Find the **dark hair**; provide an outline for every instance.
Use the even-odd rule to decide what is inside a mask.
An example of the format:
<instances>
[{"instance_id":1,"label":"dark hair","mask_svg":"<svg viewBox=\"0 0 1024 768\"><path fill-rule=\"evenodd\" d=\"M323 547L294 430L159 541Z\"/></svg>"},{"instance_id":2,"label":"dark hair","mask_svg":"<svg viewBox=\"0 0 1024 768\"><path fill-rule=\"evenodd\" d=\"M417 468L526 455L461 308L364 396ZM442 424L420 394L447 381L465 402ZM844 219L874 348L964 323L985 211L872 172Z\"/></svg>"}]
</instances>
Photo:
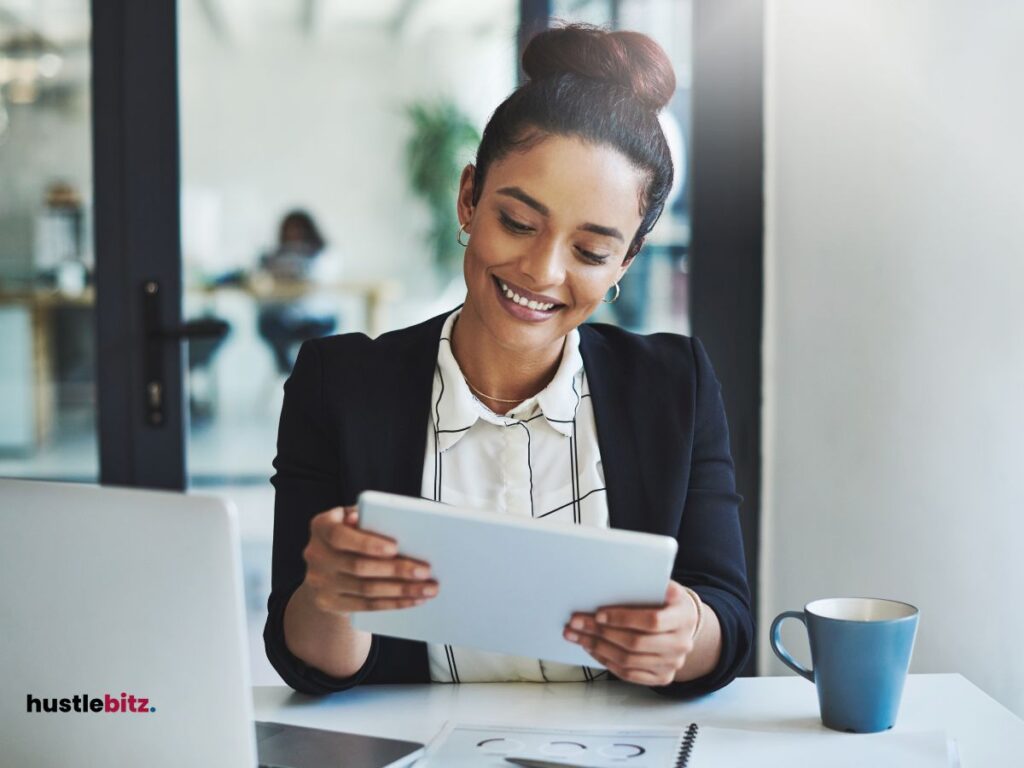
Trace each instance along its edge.
<instances>
[{"instance_id":1,"label":"dark hair","mask_svg":"<svg viewBox=\"0 0 1024 768\"><path fill-rule=\"evenodd\" d=\"M669 102L675 89L675 77L670 61L661 47L646 35L629 31L610 32L592 25L575 24L540 32L530 40L523 53L522 65L529 79L499 105L487 123L477 152L474 177L473 204L479 201L489 165L513 151L524 151L550 135L573 136L615 148L648 176L638 204L643 219L627 251L626 262L634 257L661 214L673 180L672 158L656 113Z\"/></svg>"},{"instance_id":2,"label":"dark hair","mask_svg":"<svg viewBox=\"0 0 1024 768\"><path fill-rule=\"evenodd\" d=\"M279 244L283 244L286 231L289 225L298 225L303 231L303 243L308 245L315 251L322 250L326 244L310 213L303 209L293 209L284 216L280 224L278 238Z\"/></svg>"}]
</instances>

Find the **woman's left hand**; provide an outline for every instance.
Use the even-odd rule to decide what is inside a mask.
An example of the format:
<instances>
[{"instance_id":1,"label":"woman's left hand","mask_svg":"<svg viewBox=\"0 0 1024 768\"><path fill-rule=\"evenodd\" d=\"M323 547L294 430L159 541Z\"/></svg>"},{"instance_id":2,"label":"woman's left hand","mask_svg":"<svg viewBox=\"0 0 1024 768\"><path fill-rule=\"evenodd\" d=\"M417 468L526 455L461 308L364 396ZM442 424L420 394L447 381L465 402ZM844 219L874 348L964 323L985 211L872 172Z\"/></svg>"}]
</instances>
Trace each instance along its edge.
<instances>
[{"instance_id":1,"label":"woman's left hand","mask_svg":"<svg viewBox=\"0 0 1024 768\"><path fill-rule=\"evenodd\" d=\"M562 634L566 639L577 643L619 679L648 686L667 685L674 681L677 672L682 668L694 646L692 637L698 618L697 606L679 583L670 580L666 594L665 605L658 607L609 606L600 608L594 613L574 613Z\"/></svg>"}]
</instances>

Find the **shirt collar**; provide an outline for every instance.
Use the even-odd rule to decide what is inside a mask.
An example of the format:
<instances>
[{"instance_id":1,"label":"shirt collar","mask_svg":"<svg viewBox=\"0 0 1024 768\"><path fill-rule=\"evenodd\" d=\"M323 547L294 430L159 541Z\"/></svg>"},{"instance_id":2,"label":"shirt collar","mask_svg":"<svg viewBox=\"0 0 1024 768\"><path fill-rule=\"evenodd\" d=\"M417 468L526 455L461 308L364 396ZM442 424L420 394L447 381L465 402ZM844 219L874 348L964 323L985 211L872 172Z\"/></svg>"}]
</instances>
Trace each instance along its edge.
<instances>
[{"instance_id":1,"label":"shirt collar","mask_svg":"<svg viewBox=\"0 0 1024 768\"><path fill-rule=\"evenodd\" d=\"M455 321L461 309L456 309L446 320L442 329L437 358L437 368L440 378L439 392L435 393L431 419L437 434L438 446L442 452L454 445L480 419L499 425L508 425L530 418L539 412L553 429L569 438L572 434L574 417L581 398L583 362L579 349L579 332L575 328L567 334L559 367L551 381L541 392L518 405L506 415L494 414L472 393L452 353L450 340Z\"/></svg>"}]
</instances>

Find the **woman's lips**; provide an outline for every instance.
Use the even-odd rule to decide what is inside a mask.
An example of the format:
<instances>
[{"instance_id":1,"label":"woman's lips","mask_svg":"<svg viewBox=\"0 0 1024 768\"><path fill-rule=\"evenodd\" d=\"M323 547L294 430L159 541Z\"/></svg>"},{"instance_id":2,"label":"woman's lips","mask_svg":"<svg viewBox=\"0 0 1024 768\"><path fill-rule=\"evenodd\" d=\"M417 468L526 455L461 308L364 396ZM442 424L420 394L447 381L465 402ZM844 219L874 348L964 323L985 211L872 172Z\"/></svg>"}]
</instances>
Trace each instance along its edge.
<instances>
[{"instance_id":1,"label":"woman's lips","mask_svg":"<svg viewBox=\"0 0 1024 768\"><path fill-rule=\"evenodd\" d=\"M552 301L547 297L541 296L527 292L494 277L494 282L499 298L499 302L510 314L519 319L536 322L548 319L554 315L564 304ZM520 289L527 295L519 293Z\"/></svg>"},{"instance_id":2,"label":"woman's lips","mask_svg":"<svg viewBox=\"0 0 1024 768\"><path fill-rule=\"evenodd\" d=\"M495 276L495 281L506 295L523 306L529 306L529 302L535 302L545 308L564 306L558 299L521 288L513 283L509 283Z\"/></svg>"}]
</instances>

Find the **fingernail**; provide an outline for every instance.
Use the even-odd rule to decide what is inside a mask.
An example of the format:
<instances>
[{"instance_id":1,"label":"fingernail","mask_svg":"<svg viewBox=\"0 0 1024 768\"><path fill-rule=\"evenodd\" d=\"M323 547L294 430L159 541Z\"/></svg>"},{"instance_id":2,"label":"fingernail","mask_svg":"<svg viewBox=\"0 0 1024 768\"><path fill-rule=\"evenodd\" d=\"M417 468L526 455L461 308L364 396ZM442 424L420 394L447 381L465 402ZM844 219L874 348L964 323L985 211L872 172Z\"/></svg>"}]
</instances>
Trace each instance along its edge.
<instances>
[{"instance_id":1,"label":"fingernail","mask_svg":"<svg viewBox=\"0 0 1024 768\"><path fill-rule=\"evenodd\" d=\"M575 618L570 622L570 626L577 630L583 630L583 620L579 618Z\"/></svg>"},{"instance_id":2,"label":"fingernail","mask_svg":"<svg viewBox=\"0 0 1024 768\"><path fill-rule=\"evenodd\" d=\"M381 547L381 552L386 555L393 555L397 554L397 549L396 545L392 544L386 544Z\"/></svg>"},{"instance_id":3,"label":"fingernail","mask_svg":"<svg viewBox=\"0 0 1024 768\"><path fill-rule=\"evenodd\" d=\"M417 567L414 571L414 576L417 578L426 578L429 574L429 569L425 567Z\"/></svg>"},{"instance_id":4,"label":"fingernail","mask_svg":"<svg viewBox=\"0 0 1024 768\"><path fill-rule=\"evenodd\" d=\"M597 614L596 619L597 623L603 624L607 622L607 614L602 612Z\"/></svg>"},{"instance_id":5,"label":"fingernail","mask_svg":"<svg viewBox=\"0 0 1024 768\"><path fill-rule=\"evenodd\" d=\"M436 595L438 591L436 587L431 585L424 588L423 593L428 596L432 596Z\"/></svg>"},{"instance_id":6,"label":"fingernail","mask_svg":"<svg viewBox=\"0 0 1024 768\"><path fill-rule=\"evenodd\" d=\"M569 641L575 642L578 640L578 636L576 633L572 632L567 632L566 637Z\"/></svg>"}]
</instances>

